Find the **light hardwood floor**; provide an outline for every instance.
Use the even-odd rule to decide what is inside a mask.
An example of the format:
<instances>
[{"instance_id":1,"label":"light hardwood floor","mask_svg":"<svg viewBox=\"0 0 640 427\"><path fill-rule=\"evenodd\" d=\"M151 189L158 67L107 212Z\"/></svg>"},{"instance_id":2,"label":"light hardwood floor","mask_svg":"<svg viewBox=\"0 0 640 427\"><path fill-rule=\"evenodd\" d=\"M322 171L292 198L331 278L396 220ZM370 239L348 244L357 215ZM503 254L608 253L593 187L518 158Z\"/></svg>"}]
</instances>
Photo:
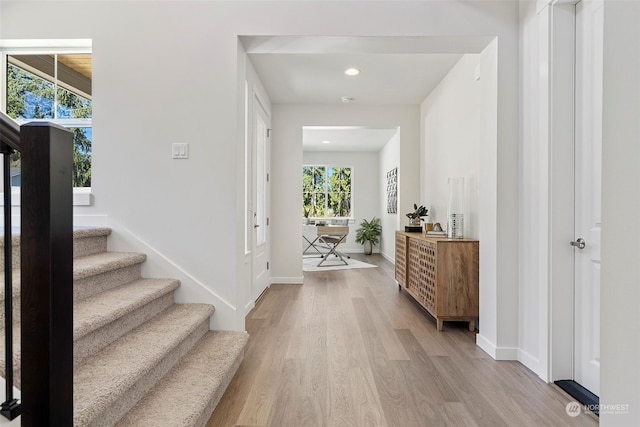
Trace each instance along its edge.
<instances>
[{"instance_id":1,"label":"light hardwood floor","mask_svg":"<svg viewBox=\"0 0 640 427\"><path fill-rule=\"evenodd\" d=\"M376 268L305 273L304 285L271 285L247 318L247 329L250 335L244 361L206 426L263 426L286 427L313 426L492 426L596 426L599 422L591 415L581 414L573 419L566 414L565 405L572 400L554 386L547 384L518 362L495 361L475 345L473 332L467 331L467 323L445 322L444 331L438 332L434 321L404 291L400 293L393 277L393 265L378 255L359 259L380 266Z\"/></svg>"}]
</instances>

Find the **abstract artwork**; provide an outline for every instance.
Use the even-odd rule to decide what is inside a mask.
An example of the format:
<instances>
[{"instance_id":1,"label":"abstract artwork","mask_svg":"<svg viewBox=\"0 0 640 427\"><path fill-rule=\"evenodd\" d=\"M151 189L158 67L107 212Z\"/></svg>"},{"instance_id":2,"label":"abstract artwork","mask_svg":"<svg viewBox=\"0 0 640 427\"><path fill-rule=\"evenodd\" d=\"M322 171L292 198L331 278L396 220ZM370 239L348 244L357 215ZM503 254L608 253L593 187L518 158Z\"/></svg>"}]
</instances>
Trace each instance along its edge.
<instances>
[{"instance_id":1,"label":"abstract artwork","mask_svg":"<svg viewBox=\"0 0 640 427\"><path fill-rule=\"evenodd\" d=\"M387 172L387 213L397 213L397 167Z\"/></svg>"}]
</instances>

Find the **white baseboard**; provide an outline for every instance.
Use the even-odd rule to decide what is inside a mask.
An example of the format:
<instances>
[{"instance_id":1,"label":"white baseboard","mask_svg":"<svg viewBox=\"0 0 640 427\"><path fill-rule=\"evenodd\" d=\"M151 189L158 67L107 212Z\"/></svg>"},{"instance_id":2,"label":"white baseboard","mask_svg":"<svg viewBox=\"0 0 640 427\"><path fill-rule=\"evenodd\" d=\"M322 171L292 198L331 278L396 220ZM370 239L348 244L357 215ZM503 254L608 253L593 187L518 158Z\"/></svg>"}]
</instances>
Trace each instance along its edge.
<instances>
[{"instance_id":1,"label":"white baseboard","mask_svg":"<svg viewBox=\"0 0 640 427\"><path fill-rule=\"evenodd\" d=\"M518 349L518 361L526 367L538 375L539 378L548 383L549 379L547 374L544 370L540 363L540 359L521 349Z\"/></svg>"},{"instance_id":2,"label":"white baseboard","mask_svg":"<svg viewBox=\"0 0 640 427\"><path fill-rule=\"evenodd\" d=\"M303 283L303 276L299 276L301 277L271 277L270 283L273 284L293 284L302 285Z\"/></svg>"},{"instance_id":3,"label":"white baseboard","mask_svg":"<svg viewBox=\"0 0 640 427\"><path fill-rule=\"evenodd\" d=\"M395 257L388 254L384 252L380 252L381 255L390 262L395 265Z\"/></svg>"},{"instance_id":4,"label":"white baseboard","mask_svg":"<svg viewBox=\"0 0 640 427\"><path fill-rule=\"evenodd\" d=\"M245 306L244 308L245 318L249 313L255 306L255 301L252 300L250 301Z\"/></svg>"},{"instance_id":5,"label":"white baseboard","mask_svg":"<svg viewBox=\"0 0 640 427\"><path fill-rule=\"evenodd\" d=\"M342 247L338 247L338 249L337 249L339 252L351 254L352 253L364 254L364 249L362 248L354 249L356 248L349 248L343 249ZM372 252L373 253L379 253L379 249L378 251L377 248L374 248Z\"/></svg>"},{"instance_id":6,"label":"white baseboard","mask_svg":"<svg viewBox=\"0 0 640 427\"><path fill-rule=\"evenodd\" d=\"M476 345L478 346L495 360L518 360L518 348L512 347L497 347L496 345L480 334L476 334Z\"/></svg>"}]
</instances>

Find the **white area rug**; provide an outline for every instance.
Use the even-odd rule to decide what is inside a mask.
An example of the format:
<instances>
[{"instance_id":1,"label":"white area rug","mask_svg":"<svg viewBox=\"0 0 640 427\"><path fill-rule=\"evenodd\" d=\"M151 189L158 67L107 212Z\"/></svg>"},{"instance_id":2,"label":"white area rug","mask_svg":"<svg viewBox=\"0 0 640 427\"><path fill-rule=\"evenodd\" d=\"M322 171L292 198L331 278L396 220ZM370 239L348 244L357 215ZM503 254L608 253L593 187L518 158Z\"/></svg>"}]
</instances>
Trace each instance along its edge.
<instances>
[{"instance_id":1,"label":"white area rug","mask_svg":"<svg viewBox=\"0 0 640 427\"><path fill-rule=\"evenodd\" d=\"M368 268L377 267L377 266L353 259L344 258L348 263L348 265L344 265L339 258L333 256L319 267L317 266L321 259L319 256L305 256L303 259L303 271L317 271L338 270L362 268Z\"/></svg>"}]
</instances>

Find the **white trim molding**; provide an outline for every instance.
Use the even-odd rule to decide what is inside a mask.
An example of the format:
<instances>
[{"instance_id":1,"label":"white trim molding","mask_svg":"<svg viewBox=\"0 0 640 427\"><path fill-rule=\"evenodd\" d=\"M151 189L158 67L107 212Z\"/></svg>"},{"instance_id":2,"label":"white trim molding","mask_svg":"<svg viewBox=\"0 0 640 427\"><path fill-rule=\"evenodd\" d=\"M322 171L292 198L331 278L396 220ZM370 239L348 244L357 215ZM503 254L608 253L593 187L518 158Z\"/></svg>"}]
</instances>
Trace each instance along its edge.
<instances>
[{"instance_id":1,"label":"white trim molding","mask_svg":"<svg viewBox=\"0 0 640 427\"><path fill-rule=\"evenodd\" d=\"M536 10L538 14L548 6L552 6L561 5L565 4L574 5L581 1L582 0L537 0L537 6Z\"/></svg>"},{"instance_id":2,"label":"white trim molding","mask_svg":"<svg viewBox=\"0 0 640 427\"><path fill-rule=\"evenodd\" d=\"M499 347L491 342L481 334L476 334L476 345L478 346L495 360L518 360L518 355L519 349L515 347Z\"/></svg>"},{"instance_id":3,"label":"white trim molding","mask_svg":"<svg viewBox=\"0 0 640 427\"><path fill-rule=\"evenodd\" d=\"M91 187L73 187L73 206L91 206ZM21 196L20 187L12 187L11 194L11 205L17 207L21 206ZM0 193L0 206L4 206L4 193Z\"/></svg>"},{"instance_id":4,"label":"white trim molding","mask_svg":"<svg viewBox=\"0 0 640 427\"><path fill-rule=\"evenodd\" d=\"M92 39L0 39L0 49L7 50L15 50L26 51L36 53L42 51L48 52L52 49L63 50L65 54L69 51L86 51L92 48Z\"/></svg>"},{"instance_id":5,"label":"white trim molding","mask_svg":"<svg viewBox=\"0 0 640 427\"><path fill-rule=\"evenodd\" d=\"M302 285L303 283L303 276L299 276L301 277L271 277L270 283L273 284L289 284Z\"/></svg>"},{"instance_id":6,"label":"white trim molding","mask_svg":"<svg viewBox=\"0 0 640 427\"><path fill-rule=\"evenodd\" d=\"M255 306L255 301L251 300L250 302L245 305L244 310L244 315L245 317L252 311Z\"/></svg>"}]
</instances>

